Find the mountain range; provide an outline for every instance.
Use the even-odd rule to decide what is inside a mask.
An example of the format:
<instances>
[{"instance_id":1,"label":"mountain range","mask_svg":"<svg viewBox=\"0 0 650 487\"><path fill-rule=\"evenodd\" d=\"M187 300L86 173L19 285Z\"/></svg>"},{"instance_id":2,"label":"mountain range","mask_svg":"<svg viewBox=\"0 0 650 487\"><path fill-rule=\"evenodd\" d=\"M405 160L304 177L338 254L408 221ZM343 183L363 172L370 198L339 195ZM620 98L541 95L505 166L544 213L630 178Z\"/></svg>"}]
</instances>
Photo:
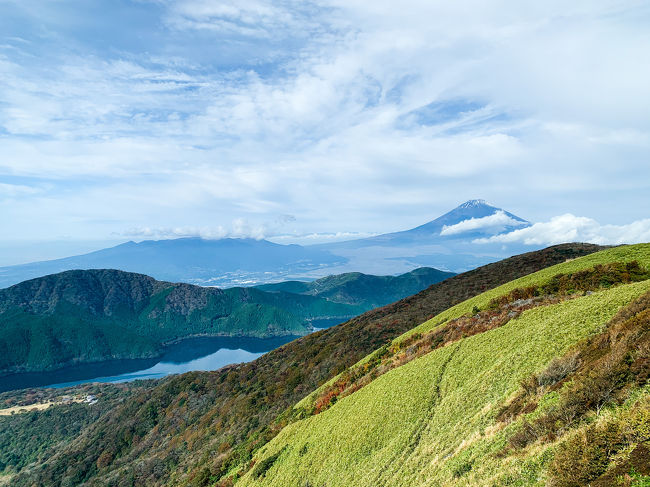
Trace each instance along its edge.
<instances>
[{"instance_id":1,"label":"mountain range","mask_svg":"<svg viewBox=\"0 0 650 487\"><path fill-rule=\"evenodd\" d=\"M312 281L285 281L280 283L260 285L256 288L270 292L284 292L321 297L333 302L364 306L366 310L386 305L404 297L409 296L429 287L430 285L448 278L456 274L431 268L419 268L410 272L396 276L379 276L369 275L357 272L329 276Z\"/></svg>"},{"instance_id":2,"label":"mountain range","mask_svg":"<svg viewBox=\"0 0 650 487\"><path fill-rule=\"evenodd\" d=\"M0 462L12 485L266 486L390 486L463 485L643 486L648 479L648 357L650 289L650 244L604 249L592 245L568 244L509 258L450 278L402 301L368 312L338 326L305 336L246 364L233 365L212 373L191 373L125 389L112 386L90 388L99 398L96 409L81 405L51 407L49 411L0 418ZM15 396L21 401L33 392Z\"/></svg>"},{"instance_id":3,"label":"mountain range","mask_svg":"<svg viewBox=\"0 0 650 487\"><path fill-rule=\"evenodd\" d=\"M0 268L0 287L14 284L24 280L73 269L116 269L150 275L156 279L205 285L214 285L219 283L246 284L247 275L282 275L289 272L303 272L311 269L342 264L345 260L326 251L295 245L280 245L265 240L245 239L230 239L209 240L198 238L181 238L165 240L136 242L130 242L82 255L53 260Z\"/></svg>"},{"instance_id":4,"label":"mountain range","mask_svg":"<svg viewBox=\"0 0 650 487\"><path fill-rule=\"evenodd\" d=\"M400 276L369 276L359 273L341 276L332 276L316 283L291 283L287 286L278 285L268 290L238 287L225 289L159 281L145 275L115 270L90 270L68 271L26 281L0 291L0 373L51 370L74 364L120 359L148 358L160 355L165 343L191 336L239 336L265 338L281 336L300 336L312 331L315 322L337 323L375 307L398 300L453 275L433 269L419 269ZM317 292L297 292L296 284L318 287Z\"/></svg>"},{"instance_id":5,"label":"mountain range","mask_svg":"<svg viewBox=\"0 0 650 487\"><path fill-rule=\"evenodd\" d=\"M295 279L312 280L334 274L341 274L353 271L376 275L392 275L401 274L423 266L454 272L460 272L525 251L534 250L534 246L511 245L506 248L501 244L475 243L476 238L488 237L528 226L529 222L511 213L488 204L482 200L470 200L438 218L414 229L343 242L307 246L278 244L265 240L227 238L216 240L196 238L183 238L153 241L130 242L82 255L47 261L10 266L0 268L0 287L5 287L29 279L72 269L111 268L150 275L160 280L224 287L255 285Z\"/></svg>"}]
</instances>

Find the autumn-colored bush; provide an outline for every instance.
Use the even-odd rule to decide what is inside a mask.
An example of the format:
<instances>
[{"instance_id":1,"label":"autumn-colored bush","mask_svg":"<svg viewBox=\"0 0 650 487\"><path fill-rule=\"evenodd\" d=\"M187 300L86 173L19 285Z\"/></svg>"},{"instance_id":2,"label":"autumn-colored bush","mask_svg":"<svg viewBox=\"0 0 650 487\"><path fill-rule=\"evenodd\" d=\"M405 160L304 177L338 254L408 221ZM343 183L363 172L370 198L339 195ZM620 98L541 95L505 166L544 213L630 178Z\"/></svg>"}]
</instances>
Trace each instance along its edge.
<instances>
[{"instance_id":1,"label":"autumn-colored bush","mask_svg":"<svg viewBox=\"0 0 650 487\"><path fill-rule=\"evenodd\" d=\"M581 487L590 485L605 473L614 457L629 448L650 441L650 402L646 398L629 410L625 411L618 417L601 421L580 430L574 434L560 445L554 458L549 468L549 485L555 487Z\"/></svg>"},{"instance_id":2,"label":"autumn-colored bush","mask_svg":"<svg viewBox=\"0 0 650 487\"><path fill-rule=\"evenodd\" d=\"M536 381L539 386L551 386L559 382L577 370L580 363L579 354L577 353L571 353L561 357L554 358L546 369L535 376Z\"/></svg>"},{"instance_id":3,"label":"autumn-colored bush","mask_svg":"<svg viewBox=\"0 0 650 487\"><path fill-rule=\"evenodd\" d=\"M573 379L561 389L559 399L555 405L532 422L523 421L521 428L510 437L509 445L514 448L522 448L542 438L552 439L566 430L590 412L598 413L607 403L624 401L626 389L646 384L647 364L650 358L650 292L638 299L615 316L601 334L584 341L563 357L553 360L545 370L522 381L522 388L517 397L500 411L497 417L501 421L511 420L520 414L531 411L536 407L538 397L551 387L568 378Z\"/></svg>"}]
</instances>

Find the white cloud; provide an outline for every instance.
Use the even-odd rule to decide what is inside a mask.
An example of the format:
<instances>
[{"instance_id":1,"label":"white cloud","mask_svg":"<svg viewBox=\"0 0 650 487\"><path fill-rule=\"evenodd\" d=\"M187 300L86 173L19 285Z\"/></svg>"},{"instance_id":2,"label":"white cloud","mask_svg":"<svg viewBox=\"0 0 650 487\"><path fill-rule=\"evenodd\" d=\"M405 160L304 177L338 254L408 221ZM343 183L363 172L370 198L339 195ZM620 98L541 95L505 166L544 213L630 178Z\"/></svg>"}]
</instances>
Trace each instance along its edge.
<instances>
[{"instance_id":1,"label":"white cloud","mask_svg":"<svg viewBox=\"0 0 650 487\"><path fill-rule=\"evenodd\" d=\"M601 225L595 219L575 216L571 214L565 214L560 216L553 217L550 221L537 223L527 228L519 229L506 234L474 240L475 243L512 243L516 242L531 245L551 245L568 242L584 242L602 245L614 245L650 242L650 219L638 220L626 225Z\"/></svg>"},{"instance_id":2,"label":"white cloud","mask_svg":"<svg viewBox=\"0 0 650 487\"><path fill-rule=\"evenodd\" d=\"M188 237L198 237L206 239L237 238L249 238L260 240L265 238L268 228L264 225L252 225L244 219L237 219L232 222L230 228L226 228L220 225L213 227L192 227L188 226L180 227L134 227L118 234L130 238L162 239Z\"/></svg>"},{"instance_id":3,"label":"white cloud","mask_svg":"<svg viewBox=\"0 0 650 487\"><path fill-rule=\"evenodd\" d=\"M188 237L198 237L206 239L237 238L267 239L273 242L283 244L296 244L307 245L364 238L377 235L376 233L364 232L328 232L303 234L295 231L290 233L283 233L284 227L296 221L294 216L282 215L274 221L255 224L245 219L234 219L229 227L219 225L212 227L194 227L190 226L172 227L134 227L114 235L138 240L145 239L164 239Z\"/></svg>"},{"instance_id":4,"label":"white cloud","mask_svg":"<svg viewBox=\"0 0 650 487\"><path fill-rule=\"evenodd\" d=\"M326 232L322 233L297 234L275 235L269 238L272 242L284 244L293 243L304 245L307 245L360 239L370 237L377 235L376 233L364 232Z\"/></svg>"},{"instance_id":5,"label":"white cloud","mask_svg":"<svg viewBox=\"0 0 650 487\"><path fill-rule=\"evenodd\" d=\"M37 1L11 3L30 12L25 32L7 32L6 42L13 48L0 51L0 176L54 180L46 200L21 192L0 213L0 232L24 236L59 231L75 236L106 235L143 222L160 229L226 227L237 216L263 220L279 214L296 213L297 234L390 231L426 222L449 209L451 202L478 194L531 219L544 219L563 211L590 211L610 219L625 211L630 219L643 218L643 207L626 203L648 200L650 174L646 158L650 147L650 66L639 62L650 50L649 7L641 1L592 0L533 2L461 0L457 2L329 0L310 2L291 0L214 1L210 0L150 0L156 7L142 26L133 20L137 36L112 28L97 39L70 37L64 3ZM428 118L427 106L451 106L456 99L476 104L477 110ZM113 47L120 38L136 40L133 47ZM102 26L101 19L79 17L79 23Z\"/></svg>"},{"instance_id":6,"label":"white cloud","mask_svg":"<svg viewBox=\"0 0 650 487\"><path fill-rule=\"evenodd\" d=\"M515 219L509 216L502 210L498 210L493 214L485 217L477 218L471 218L449 226L445 225L439 234L445 236L454 235L470 231L481 229L492 229L497 230L502 229L507 226L517 226L526 225L526 223Z\"/></svg>"},{"instance_id":7,"label":"white cloud","mask_svg":"<svg viewBox=\"0 0 650 487\"><path fill-rule=\"evenodd\" d=\"M292 0L248 0L244 2L232 0L158 0L167 7L166 23L176 29L188 29L212 31L225 34L233 34L243 38L256 38L270 40L288 37L303 37L318 27L320 10L316 2L308 2Z\"/></svg>"},{"instance_id":8,"label":"white cloud","mask_svg":"<svg viewBox=\"0 0 650 487\"><path fill-rule=\"evenodd\" d=\"M0 198L5 197L14 197L32 195L39 193L41 190L35 187L15 184L0 183Z\"/></svg>"},{"instance_id":9,"label":"white cloud","mask_svg":"<svg viewBox=\"0 0 650 487\"><path fill-rule=\"evenodd\" d=\"M295 216L283 213L273 220L254 223L244 218L233 219L228 227L220 225L199 227L195 226L163 227L154 227L148 226L134 227L116 234L124 237L135 238L163 239L185 237L198 237L206 239L235 238L250 238L258 240L276 236L278 240L288 240L293 241L290 235L280 234L286 225L293 224L296 220ZM294 240L305 236L295 235Z\"/></svg>"}]
</instances>

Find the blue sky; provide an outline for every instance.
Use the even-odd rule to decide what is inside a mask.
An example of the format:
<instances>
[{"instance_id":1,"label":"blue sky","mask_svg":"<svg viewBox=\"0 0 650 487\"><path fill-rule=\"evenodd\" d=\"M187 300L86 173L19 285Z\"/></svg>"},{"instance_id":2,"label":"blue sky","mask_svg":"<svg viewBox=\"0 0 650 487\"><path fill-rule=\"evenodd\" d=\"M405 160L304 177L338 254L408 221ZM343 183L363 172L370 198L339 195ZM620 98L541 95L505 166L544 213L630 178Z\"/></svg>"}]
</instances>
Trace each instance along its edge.
<instances>
[{"instance_id":1,"label":"blue sky","mask_svg":"<svg viewBox=\"0 0 650 487\"><path fill-rule=\"evenodd\" d=\"M469 198L483 198L528 220L547 224L544 231L551 232L561 221L563 235L587 236L579 230L588 221L592 241L618 234L650 240L650 4L645 1L418 1L374 1L46 0L0 1L0 263L12 263L124 240L185 235L274 237L279 241L307 242L404 229L424 223ZM69 245L46 245L55 240Z\"/></svg>"}]
</instances>

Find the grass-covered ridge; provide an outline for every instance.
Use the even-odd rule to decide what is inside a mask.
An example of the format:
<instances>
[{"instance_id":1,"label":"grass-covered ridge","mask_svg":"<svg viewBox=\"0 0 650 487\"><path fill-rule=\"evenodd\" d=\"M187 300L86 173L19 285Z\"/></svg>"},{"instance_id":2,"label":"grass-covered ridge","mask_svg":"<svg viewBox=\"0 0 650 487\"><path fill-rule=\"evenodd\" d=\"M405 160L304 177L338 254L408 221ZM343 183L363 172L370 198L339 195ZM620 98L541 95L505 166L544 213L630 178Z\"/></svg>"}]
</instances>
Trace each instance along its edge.
<instances>
[{"instance_id":1,"label":"grass-covered ridge","mask_svg":"<svg viewBox=\"0 0 650 487\"><path fill-rule=\"evenodd\" d=\"M509 427L494 431L495 417L499 406L518 389L520 380L545 366L552 358L562 354L579 340L598 331L624 306L650 289L650 281L646 281L604 291L547 307L529 310L500 328L467 338L429 354L383 375L359 391L344 398L327 411L288 426L259 455L258 461L282 452L264 476L255 479L250 471L240 485L269 485L302 486L307 479L312 485L343 486L389 486L453 485L461 472L471 464L471 483L475 485L509 485L490 480L494 478L527 478L527 469L533 468L535 479L539 471L517 457L504 460L495 455L504 446ZM530 479L517 485L535 485L538 481Z\"/></svg>"},{"instance_id":2,"label":"grass-covered ridge","mask_svg":"<svg viewBox=\"0 0 650 487\"><path fill-rule=\"evenodd\" d=\"M539 476L550 457L546 447L532 447L534 454L497 458L520 424L498 424L495 418L506 399L517 391L521 379L543 369L548 363L582 339L600 330L619 309L650 289L650 283L646 281L603 291L546 307L528 310L502 327L459 341L390 371L343 399L321 414L287 426L256 458L264 463L264 474L248 471L241 485L327 485L454 485L462 475L472 485L544 485ZM614 248L561 264L511 282L454 306L394 341L396 345L416 333L425 333L447 322L489 307L495 300L515 290L548 283L559 274L571 274L608 263L638 261L644 268L650 264L650 244ZM296 406L310 408L326 385ZM357 365L372 360L373 353Z\"/></svg>"},{"instance_id":3,"label":"grass-covered ridge","mask_svg":"<svg viewBox=\"0 0 650 487\"><path fill-rule=\"evenodd\" d=\"M475 314L454 319L425 333L414 333L388 347L384 347L373 354L371 358L363 363L344 371L337 379L320 390L313 402L312 409L305 408L295 409L294 415L316 414L331 406L339 399L360 389L382 374L430 352L434 349L443 347L458 340L502 326L525 311L534 307L549 305L568 299L574 299L585 293L618 285L650 279L650 271L639 266L638 262L632 261L625 263L614 263L603 265L597 265L593 268L568 274L559 274L541 285L518 288L498 298L491 300L486 310L474 309Z\"/></svg>"},{"instance_id":4,"label":"grass-covered ridge","mask_svg":"<svg viewBox=\"0 0 650 487\"><path fill-rule=\"evenodd\" d=\"M452 277L404 300L366 313L343 324L301 338L269 353L250 363L234 365L212 373L191 373L169 378L131 400L126 401L58 448L46 452L44 461L23 470L11 480L14 486L51 485L109 485L119 487L138 485L161 486L166 485L195 486L229 485L223 475L250 464L252 455L276 434L275 418L321 384L406 331L455 304L481 292L543 268L598 251L599 247L587 244L564 244L516 256Z\"/></svg>"},{"instance_id":5,"label":"grass-covered ridge","mask_svg":"<svg viewBox=\"0 0 650 487\"><path fill-rule=\"evenodd\" d=\"M449 308L434 316L420 325L412 328L392 341L391 346L399 348L415 334L425 335L436 329L464 316L471 316L479 310L490 308L494 301L505 298L515 290L548 286L558 274L566 276L573 274L583 272L595 267L614 263L621 264L635 262L644 269L650 268L650 244L637 244L616 247L604 250L546 267L540 270L515 279L463 301ZM315 401L323 394L325 390L341 378L340 374L328 381L297 404L296 408L307 410L313 410ZM364 366L367 362L376 360L378 355L383 355L384 351L380 349L365 357L358 362L355 367Z\"/></svg>"},{"instance_id":6,"label":"grass-covered ridge","mask_svg":"<svg viewBox=\"0 0 650 487\"><path fill-rule=\"evenodd\" d=\"M471 312L476 307L480 309L487 307L491 300L503 296L516 289L539 285L549 281L558 274L568 274L586 270L597 265L602 265L614 262L627 262L636 261L642 266L646 268L650 267L650 244L636 244L616 247L608 249L549 267L523 277L514 280L478 295L450 308L410 331L412 333L425 331L449 320Z\"/></svg>"}]
</instances>

